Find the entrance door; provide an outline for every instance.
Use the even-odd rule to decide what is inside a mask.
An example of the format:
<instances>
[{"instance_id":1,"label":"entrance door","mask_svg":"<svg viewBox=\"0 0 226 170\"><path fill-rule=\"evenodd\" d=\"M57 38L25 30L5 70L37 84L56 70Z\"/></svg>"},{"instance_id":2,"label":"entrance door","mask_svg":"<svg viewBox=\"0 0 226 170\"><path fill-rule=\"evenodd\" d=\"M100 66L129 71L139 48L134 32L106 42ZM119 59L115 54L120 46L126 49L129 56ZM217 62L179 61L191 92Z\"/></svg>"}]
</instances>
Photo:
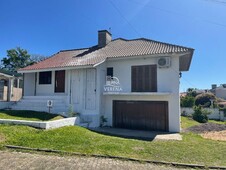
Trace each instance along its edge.
<instances>
[{"instance_id":1,"label":"entrance door","mask_svg":"<svg viewBox=\"0 0 226 170\"><path fill-rule=\"evenodd\" d=\"M65 70L60 70L62 71L55 71L55 92L58 93L64 93L65 91Z\"/></svg>"},{"instance_id":2,"label":"entrance door","mask_svg":"<svg viewBox=\"0 0 226 170\"><path fill-rule=\"evenodd\" d=\"M85 108L88 110L95 110L96 108L96 100L95 102L96 94L96 70L94 69L87 69L86 72L86 97Z\"/></svg>"}]
</instances>

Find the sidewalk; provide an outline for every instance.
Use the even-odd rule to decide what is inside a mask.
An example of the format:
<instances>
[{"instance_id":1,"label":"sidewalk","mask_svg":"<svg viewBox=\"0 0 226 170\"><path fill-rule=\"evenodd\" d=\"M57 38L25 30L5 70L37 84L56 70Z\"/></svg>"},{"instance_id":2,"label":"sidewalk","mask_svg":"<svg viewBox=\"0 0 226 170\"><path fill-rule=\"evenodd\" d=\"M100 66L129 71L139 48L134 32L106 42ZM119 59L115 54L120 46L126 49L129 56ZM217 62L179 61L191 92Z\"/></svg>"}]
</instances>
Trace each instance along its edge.
<instances>
[{"instance_id":1,"label":"sidewalk","mask_svg":"<svg viewBox=\"0 0 226 170\"><path fill-rule=\"evenodd\" d=\"M146 170L150 169L159 170L173 170L178 168L168 166L158 165L147 163L142 163L130 161L125 161L114 159L102 158L88 157L68 156L60 157L62 156L49 155L30 153L14 152L4 151L0 151L0 169L3 170L31 170L29 169L36 170L68 170L72 169L87 170L105 170L110 169L119 170L123 169L124 170Z\"/></svg>"}]
</instances>

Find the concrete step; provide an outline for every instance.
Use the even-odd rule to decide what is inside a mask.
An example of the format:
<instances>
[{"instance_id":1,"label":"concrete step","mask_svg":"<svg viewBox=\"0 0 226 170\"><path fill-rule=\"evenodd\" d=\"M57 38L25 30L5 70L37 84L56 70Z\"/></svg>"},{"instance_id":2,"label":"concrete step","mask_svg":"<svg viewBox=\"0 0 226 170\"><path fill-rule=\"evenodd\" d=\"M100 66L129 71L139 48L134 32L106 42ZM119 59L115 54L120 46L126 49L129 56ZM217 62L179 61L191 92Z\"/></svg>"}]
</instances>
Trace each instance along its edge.
<instances>
[{"instance_id":1,"label":"concrete step","mask_svg":"<svg viewBox=\"0 0 226 170\"><path fill-rule=\"evenodd\" d=\"M51 113L67 113L69 109L69 107L67 103L67 96L24 96L23 99L22 99L11 107L11 109L18 110L26 110L43 111L47 112L49 111L49 108L47 106L47 100L53 100L53 106L50 110L51 110Z\"/></svg>"}]
</instances>

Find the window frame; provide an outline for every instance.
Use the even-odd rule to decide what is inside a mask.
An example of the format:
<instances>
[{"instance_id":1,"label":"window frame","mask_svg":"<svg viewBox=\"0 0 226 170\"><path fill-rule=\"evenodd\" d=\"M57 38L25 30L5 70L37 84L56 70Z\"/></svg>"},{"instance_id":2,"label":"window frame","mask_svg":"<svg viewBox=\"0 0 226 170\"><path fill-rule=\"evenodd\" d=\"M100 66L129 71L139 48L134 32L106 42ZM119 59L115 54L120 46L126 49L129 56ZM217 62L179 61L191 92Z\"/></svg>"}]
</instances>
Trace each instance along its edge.
<instances>
[{"instance_id":1,"label":"window frame","mask_svg":"<svg viewBox=\"0 0 226 170\"><path fill-rule=\"evenodd\" d=\"M153 65L139 65L131 66L131 92L157 92L157 65L155 64Z\"/></svg>"},{"instance_id":2,"label":"window frame","mask_svg":"<svg viewBox=\"0 0 226 170\"><path fill-rule=\"evenodd\" d=\"M38 83L39 81L39 85L45 85L52 84L52 71L45 71L43 72L39 72L39 80Z\"/></svg>"},{"instance_id":3,"label":"window frame","mask_svg":"<svg viewBox=\"0 0 226 170\"><path fill-rule=\"evenodd\" d=\"M114 75L114 71L113 67L107 67L107 71L106 76L110 76L113 77Z\"/></svg>"}]
</instances>

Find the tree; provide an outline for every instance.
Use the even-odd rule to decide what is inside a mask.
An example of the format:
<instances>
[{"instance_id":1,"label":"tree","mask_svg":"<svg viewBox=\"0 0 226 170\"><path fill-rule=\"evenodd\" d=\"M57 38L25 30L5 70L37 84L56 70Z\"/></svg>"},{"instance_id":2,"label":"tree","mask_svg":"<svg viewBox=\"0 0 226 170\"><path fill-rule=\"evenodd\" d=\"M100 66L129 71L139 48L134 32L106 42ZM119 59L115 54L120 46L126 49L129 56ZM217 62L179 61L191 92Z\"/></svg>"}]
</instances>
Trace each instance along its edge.
<instances>
[{"instance_id":1,"label":"tree","mask_svg":"<svg viewBox=\"0 0 226 170\"><path fill-rule=\"evenodd\" d=\"M197 92L195 91L198 89L194 88L188 88L187 91L187 95L189 96L196 97L197 96Z\"/></svg>"},{"instance_id":2,"label":"tree","mask_svg":"<svg viewBox=\"0 0 226 170\"><path fill-rule=\"evenodd\" d=\"M2 65L1 68L10 71L15 72L20 68L27 67L25 66L31 65L35 63L35 61L30 58L32 57L28 54L27 50L23 49L19 47L18 47L14 49L7 50L7 57L5 57L0 61L2 61Z\"/></svg>"},{"instance_id":3,"label":"tree","mask_svg":"<svg viewBox=\"0 0 226 170\"><path fill-rule=\"evenodd\" d=\"M200 106L206 107L210 107L211 105L211 100L214 100L215 102L216 98L215 95L211 93L204 93L197 95L195 98L195 105L197 106L201 105Z\"/></svg>"},{"instance_id":4,"label":"tree","mask_svg":"<svg viewBox=\"0 0 226 170\"><path fill-rule=\"evenodd\" d=\"M181 104L181 107L193 107L195 103L195 98L192 96L188 96L188 95L184 97L181 97L181 102L180 100Z\"/></svg>"}]
</instances>

